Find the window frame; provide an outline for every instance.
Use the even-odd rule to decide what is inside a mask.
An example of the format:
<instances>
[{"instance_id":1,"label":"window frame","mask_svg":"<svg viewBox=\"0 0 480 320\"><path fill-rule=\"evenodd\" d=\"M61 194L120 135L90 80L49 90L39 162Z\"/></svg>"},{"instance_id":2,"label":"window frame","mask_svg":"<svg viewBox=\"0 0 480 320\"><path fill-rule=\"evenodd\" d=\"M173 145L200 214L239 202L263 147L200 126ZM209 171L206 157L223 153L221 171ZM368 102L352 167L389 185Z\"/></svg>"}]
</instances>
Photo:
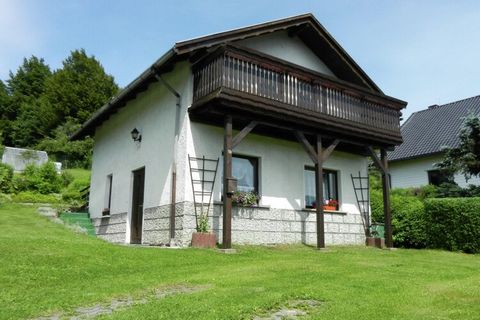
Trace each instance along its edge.
<instances>
[{"instance_id":1,"label":"window frame","mask_svg":"<svg viewBox=\"0 0 480 320\"><path fill-rule=\"evenodd\" d=\"M105 197L105 201L104 202L105 206L103 210L102 211L102 216L109 216L110 214L112 201L113 181L113 173L106 175Z\"/></svg>"},{"instance_id":2,"label":"window frame","mask_svg":"<svg viewBox=\"0 0 480 320\"><path fill-rule=\"evenodd\" d=\"M339 183L339 170L329 169L325 169L324 167L323 171L323 175L330 174L335 174L335 186L334 191L337 197L335 200L338 201L339 205L337 207L336 212L337 210L338 212L341 201L340 202ZM307 196L305 171L310 171L315 172L315 167L305 165L303 171L304 181L303 186L304 184L304 208L308 209L312 209L315 207L311 206L307 206L306 196ZM316 185L313 187L316 188ZM324 178L324 182L325 184L325 180Z\"/></svg>"},{"instance_id":3,"label":"window frame","mask_svg":"<svg viewBox=\"0 0 480 320\"><path fill-rule=\"evenodd\" d=\"M442 184L443 183L450 183L448 182L454 183L454 175L446 172L446 171L439 169L433 169L431 170L427 170L427 174L428 184L431 185L438 186ZM433 180L431 174L434 174L432 173L441 174L448 178L444 181L438 184L433 183L432 180Z\"/></svg>"},{"instance_id":4,"label":"window frame","mask_svg":"<svg viewBox=\"0 0 480 320\"><path fill-rule=\"evenodd\" d=\"M260 179L259 174L260 176L259 168L260 158L258 157L239 154L234 153L233 155L232 153L232 176L233 174L233 158L245 159L250 161L252 163L253 167L254 174L253 181L254 188L253 192L257 194L258 195L260 195L259 182Z\"/></svg>"}]
</instances>

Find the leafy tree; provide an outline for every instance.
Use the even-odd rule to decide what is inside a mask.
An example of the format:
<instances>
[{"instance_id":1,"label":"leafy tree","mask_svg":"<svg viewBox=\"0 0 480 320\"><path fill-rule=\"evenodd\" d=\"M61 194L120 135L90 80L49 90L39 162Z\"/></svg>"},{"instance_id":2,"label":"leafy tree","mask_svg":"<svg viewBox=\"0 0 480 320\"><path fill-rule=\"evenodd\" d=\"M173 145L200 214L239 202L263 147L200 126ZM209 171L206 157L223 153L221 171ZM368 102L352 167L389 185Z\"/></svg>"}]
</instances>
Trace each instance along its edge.
<instances>
[{"instance_id":1,"label":"leafy tree","mask_svg":"<svg viewBox=\"0 0 480 320\"><path fill-rule=\"evenodd\" d=\"M11 72L6 84L0 81L0 143L17 147L36 147L46 150L52 156L65 164L74 165L88 166L90 161L93 142L90 138L80 141L70 142L68 136L92 115L91 114L102 106L119 90L112 76L107 74L98 60L94 56L90 56L82 49L73 51L63 62L62 68L56 70L53 74L44 60L33 56L25 60L15 73Z\"/></svg>"},{"instance_id":2,"label":"leafy tree","mask_svg":"<svg viewBox=\"0 0 480 320\"><path fill-rule=\"evenodd\" d=\"M87 56L84 49L72 51L69 57L63 61L63 67L55 72L48 82L45 95L57 116L56 123L51 124L52 128L66 120L70 119L77 123L83 123L90 117L92 113L98 109L117 93L118 88L112 76L105 73L104 68L94 56Z\"/></svg>"},{"instance_id":3,"label":"leafy tree","mask_svg":"<svg viewBox=\"0 0 480 320\"><path fill-rule=\"evenodd\" d=\"M0 146L3 145L3 133L8 126L9 128L9 122L8 115L10 112L10 101L9 103L10 98L8 94L7 88L5 84L0 79ZM0 155L2 154L2 150L0 150Z\"/></svg>"},{"instance_id":4,"label":"leafy tree","mask_svg":"<svg viewBox=\"0 0 480 320\"><path fill-rule=\"evenodd\" d=\"M10 79L7 81L8 85L8 90L14 99L29 100L40 97L45 90L45 82L52 74L49 66L44 61L44 59L33 56L28 59L24 57L23 63L14 74L10 71Z\"/></svg>"},{"instance_id":5,"label":"leafy tree","mask_svg":"<svg viewBox=\"0 0 480 320\"><path fill-rule=\"evenodd\" d=\"M462 172L467 180L473 176L480 176L480 117L472 114L465 118L465 119L459 134L460 143L457 148L446 148L444 158L442 162L437 164L438 167L453 173L456 172Z\"/></svg>"},{"instance_id":6,"label":"leafy tree","mask_svg":"<svg viewBox=\"0 0 480 320\"><path fill-rule=\"evenodd\" d=\"M91 162L91 156L93 145L93 138L86 138L82 140L73 141L69 141L69 136L75 132L81 125L76 123L69 121L53 130L53 137L46 138L39 142L36 149L44 150L48 153L50 157L55 159L56 161L60 161L66 167L89 167Z\"/></svg>"},{"instance_id":7,"label":"leafy tree","mask_svg":"<svg viewBox=\"0 0 480 320\"><path fill-rule=\"evenodd\" d=\"M9 103L9 97L8 93L7 88L3 81L0 80L0 119L4 117L9 110L9 106L8 101Z\"/></svg>"},{"instance_id":8,"label":"leafy tree","mask_svg":"<svg viewBox=\"0 0 480 320\"><path fill-rule=\"evenodd\" d=\"M23 147L35 144L38 139L44 135L43 128L43 124L41 121L51 108L45 108L45 104L38 102L45 90L45 84L52 74L49 67L42 59L33 56L28 59L24 58L23 64L18 69L15 73L10 72L7 89L8 97L7 101L2 107L3 129L2 135L5 144Z\"/></svg>"}]
</instances>

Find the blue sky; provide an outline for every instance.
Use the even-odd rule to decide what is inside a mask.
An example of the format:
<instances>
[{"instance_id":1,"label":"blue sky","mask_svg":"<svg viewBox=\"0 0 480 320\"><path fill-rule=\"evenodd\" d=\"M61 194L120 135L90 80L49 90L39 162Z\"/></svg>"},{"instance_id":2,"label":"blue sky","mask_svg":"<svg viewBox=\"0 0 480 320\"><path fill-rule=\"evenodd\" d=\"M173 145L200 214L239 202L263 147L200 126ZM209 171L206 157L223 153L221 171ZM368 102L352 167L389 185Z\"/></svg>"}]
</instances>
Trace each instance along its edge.
<instances>
[{"instance_id":1,"label":"blue sky","mask_svg":"<svg viewBox=\"0 0 480 320\"><path fill-rule=\"evenodd\" d=\"M10 70L16 70L25 56L35 55L44 58L52 68L59 68L62 60L75 48L84 48L100 60L108 73L112 74L120 86L125 86L177 41L202 35L308 12L312 12L335 38L382 89L385 93L410 102L404 116L433 104L441 104L480 94L480 1L387 1L383 0L347 1L264 1L260 0L250 1L184 1L62 0L25 1L20 0L0 0L0 79L6 80Z\"/></svg>"}]
</instances>

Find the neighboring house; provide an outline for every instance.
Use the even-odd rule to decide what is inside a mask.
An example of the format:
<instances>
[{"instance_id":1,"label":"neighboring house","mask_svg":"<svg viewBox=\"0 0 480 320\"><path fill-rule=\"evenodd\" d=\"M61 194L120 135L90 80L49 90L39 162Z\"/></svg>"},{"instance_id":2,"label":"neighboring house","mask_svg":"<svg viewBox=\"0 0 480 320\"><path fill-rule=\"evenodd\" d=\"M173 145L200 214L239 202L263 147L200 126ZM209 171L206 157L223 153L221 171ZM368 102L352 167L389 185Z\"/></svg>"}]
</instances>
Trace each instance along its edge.
<instances>
[{"instance_id":1,"label":"neighboring house","mask_svg":"<svg viewBox=\"0 0 480 320\"><path fill-rule=\"evenodd\" d=\"M429 184L437 185L447 181L453 181L463 188L471 184L480 185L480 178L471 178L467 182L463 174L448 175L436 168L435 164L442 161L444 147L456 148L459 144L459 134L465 117L471 114L480 115L480 95L470 98L442 105L434 105L425 110L413 113L402 126L401 130L404 141L401 145L397 146L393 152L389 153L388 158L390 163L391 183L393 188L417 187Z\"/></svg>"},{"instance_id":2,"label":"neighboring house","mask_svg":"<svg viewBox=\"0 0 480 320\"><path fill-rule=\"evenodd\" d=\"M206 191L204 202L208 202L209 182L205 182L202 190L202 160L194 160L190 170L189 157L219 160L209 216L211 227L225 249L233 243L268 244L304 242L322 247L326 244L365 244L365 234L362 218L353 188L351 174L367 176L367 157L373 149L381 149L382 159L375 158L380 167L385 167L386 149L401 143L399 116L407 103L385 95L311 14L307 14L179 42L87 121L72 139L91 135L95 137L90 196L90 213L99 236L110 241L126 243L189 245L196 226L194 204L194 188L197 196ZM239 191L253 191L261 197L258 206L247 208L232 207L232 193L235 189L235 180ZM340 204L332 211L325 211L322 205L326 199L338 200ZM208 171L204 180L212 180L216 162L207 161Z\"/></svg>"}]
</instances>

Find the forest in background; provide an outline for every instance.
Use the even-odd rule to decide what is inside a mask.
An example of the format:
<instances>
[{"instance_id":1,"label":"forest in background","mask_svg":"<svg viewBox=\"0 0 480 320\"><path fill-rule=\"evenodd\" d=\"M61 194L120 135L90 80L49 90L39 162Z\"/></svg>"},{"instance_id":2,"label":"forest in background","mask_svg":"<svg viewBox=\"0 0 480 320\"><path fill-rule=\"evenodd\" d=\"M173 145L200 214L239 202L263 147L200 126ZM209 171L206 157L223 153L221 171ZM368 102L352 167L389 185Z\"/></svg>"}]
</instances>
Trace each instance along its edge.
<instances>
[{"instance_id":1,"label":"forest in background","mask_svg":"<svg viewBox=\"0 0 480 320\"><path fill-rule=\"evenodd\" d=\"M28 148L47 151L51 160L62 162L64 167L90 167L93 142L91 137L76 141L69 141L69 136L74 132L98 109L120 90L112 75L107 74L100 62L93 56L88 56L84 49L73 50L63 62L61 68L53 71L42 58L34 56L24 58L23 62L15 72L10 71L9 78L4 81L0 80L0 146L8 146L22 148Z\"/></svg>"}]
</instances>

